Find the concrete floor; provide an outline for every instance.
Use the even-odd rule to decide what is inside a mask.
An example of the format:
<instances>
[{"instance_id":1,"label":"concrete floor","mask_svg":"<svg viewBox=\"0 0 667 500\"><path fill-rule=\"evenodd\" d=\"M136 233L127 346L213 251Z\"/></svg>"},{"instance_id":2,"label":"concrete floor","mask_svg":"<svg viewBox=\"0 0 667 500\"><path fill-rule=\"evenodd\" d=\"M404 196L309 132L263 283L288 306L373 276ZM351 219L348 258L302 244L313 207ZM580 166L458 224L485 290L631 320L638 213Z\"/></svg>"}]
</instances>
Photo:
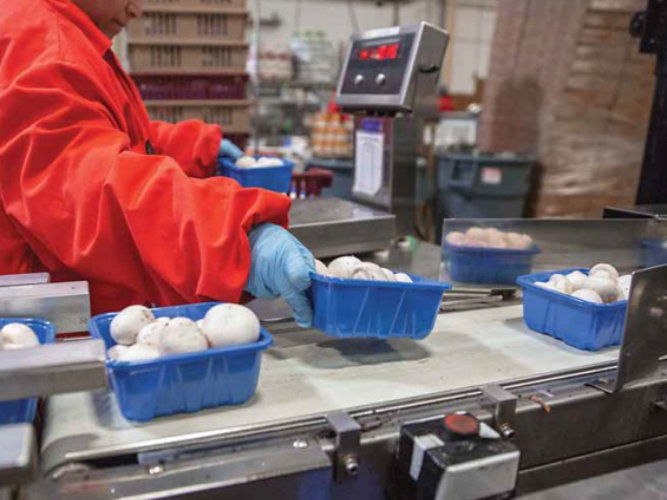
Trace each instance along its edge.
<instances>
[{"instance_id":1,"label":"concrete floor","mask_svg":"<svg viewBox=\"0 0 667 500\"><path fill-rule=\"evenodd\" d=\"M612 500L617 499L652 500L667 499L667 460L660 461L615 472L561 486L521 497L522 500Z\"/></svg>"}]
</instances>

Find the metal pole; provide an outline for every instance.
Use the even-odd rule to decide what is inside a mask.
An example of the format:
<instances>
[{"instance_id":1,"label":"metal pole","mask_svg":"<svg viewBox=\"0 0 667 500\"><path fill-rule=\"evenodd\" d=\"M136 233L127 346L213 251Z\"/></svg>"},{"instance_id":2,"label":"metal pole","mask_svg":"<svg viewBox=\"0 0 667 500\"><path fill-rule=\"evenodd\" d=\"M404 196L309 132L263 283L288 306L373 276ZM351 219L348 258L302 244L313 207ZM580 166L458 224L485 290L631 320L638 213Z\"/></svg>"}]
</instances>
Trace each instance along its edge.
<instances>
[{"instance_id":1,"label":"metal pole","mask_svg":"<svg viewBox=\"0 0 667 500\"><path fill-rule=\"evenodd\" d=\"M395 0L393 4L393 21L392 25L397 27L400 23L400 9L399 0Z\"/></svg>"},{"instance_id":2,"label":"metal pole","mask_svg":"<svg viewBox=\"0 0 667 500\"><path fill-rule=\"evenodd\" d=\"M254 94L255 100L253 104L254 119L253 122L253 131L254 153L259 154L260 132L260 127L259 123L260 117L260 106L259 102L261 81L260 76L260 45L261 13L261 0L254 0L255 21L254 26L253 39L256 52L255 63L255 71Z\"/></svg>"},{"instance_id":3,"label":"metal pole","mask_svg":"<svg viewBox=\"0 0 667 500\"><path fill-rule=\"evenodd\" d=\"M650 123L646 142L643 163L636 201L636 205L658 204L667 203L667 49L658 51L656 66L656 79Z\"/></svg>"}]
</instances>

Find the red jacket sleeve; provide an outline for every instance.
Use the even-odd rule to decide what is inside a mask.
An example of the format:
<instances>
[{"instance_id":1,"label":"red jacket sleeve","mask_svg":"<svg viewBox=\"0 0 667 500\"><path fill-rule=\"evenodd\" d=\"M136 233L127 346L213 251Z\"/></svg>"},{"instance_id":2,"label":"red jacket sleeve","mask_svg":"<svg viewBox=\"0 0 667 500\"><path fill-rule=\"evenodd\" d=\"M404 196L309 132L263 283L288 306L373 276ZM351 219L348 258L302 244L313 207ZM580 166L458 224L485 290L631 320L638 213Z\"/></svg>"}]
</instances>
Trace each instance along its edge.
<instances>
[{"instance_id":1,"label":"red jacket sleeve","mask_svg":"<svg viewBox=\"0 0 667 500\"><path fill-rule=\"evenodd\" d=\"M234 181L226 178L194 179L188 177L172 157L147 155L131 150L129 137L115 125L117 121L105 103L104 89L74 64L58 63L38 66L21 76L0 93L0 198L9 217L48 271L69 270L103 289L116 288L127 291L128 295L164 305L205 300L239 301L246 281L250 263L250 250L246 232L254 225L266 221L286 225L290 202L287 196L258 189L243 189Z\"/></svg>"},{"instance_id":2,"label":"red jacket sleeve","mask_svg":"<svg viewBox=\"0 0 667 500\"><path fill-rule=\"evenodd\" d=\"M156 153L173 157L188 175L194 177L207 177L213 175L216 170L218 152L222 136L221 130L218 125L206 124L199 120L188 120L173 124L162 121L151 121L151 132Z\"/></svg>"}]
</instances>

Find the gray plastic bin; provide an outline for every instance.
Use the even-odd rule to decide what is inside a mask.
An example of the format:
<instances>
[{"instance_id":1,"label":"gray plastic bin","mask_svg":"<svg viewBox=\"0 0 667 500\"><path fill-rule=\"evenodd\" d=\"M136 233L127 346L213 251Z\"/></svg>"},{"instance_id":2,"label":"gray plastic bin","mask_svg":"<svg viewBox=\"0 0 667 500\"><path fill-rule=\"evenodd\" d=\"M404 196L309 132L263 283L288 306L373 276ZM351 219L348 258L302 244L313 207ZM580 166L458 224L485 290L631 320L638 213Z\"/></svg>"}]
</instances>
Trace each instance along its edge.
<instances>
[{"instance_id":1,"label":"gray plastic bin","mask_svg":"<svg viewBox=\"0 0 667 500\"><path fill-rule=\"evenodd\" d=\"M506 153L494 154L447 153L438 157L438 195L436 213L438 227L436 234L441 235L442 218L521 218L524 214L525 202L530 189L531 173L536 158Z\"/></svg>"}]
</instances>

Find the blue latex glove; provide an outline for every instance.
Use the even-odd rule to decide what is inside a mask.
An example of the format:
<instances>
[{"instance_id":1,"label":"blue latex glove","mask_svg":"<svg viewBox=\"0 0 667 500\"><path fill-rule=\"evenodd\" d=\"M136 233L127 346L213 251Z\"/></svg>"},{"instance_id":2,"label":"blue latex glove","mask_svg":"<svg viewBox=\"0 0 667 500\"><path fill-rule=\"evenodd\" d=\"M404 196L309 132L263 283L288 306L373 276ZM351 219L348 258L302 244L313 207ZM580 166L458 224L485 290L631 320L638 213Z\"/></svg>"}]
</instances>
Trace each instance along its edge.
<instances>
[{"instance_id":1,"label":"blue latex glove","mask_svg":"<svg viewBox=\"0 0 667 500\"><path fill-rule=\"evenodd\" d=\"M243 151L227 139L222 139L220 144L218 156L223 157L228 157L235 160L244 155Z\"/></svg>"},{"instance_id":2,"label":"blue latex glove","mask_svg":"<svg viewBox=\"0 0 667 500\"><path fill-rule=\"evenodd\" d=\"M267 223L254 227L249 233L249 239L251 247L251 263L249 275L245 290L258 298L275 298L279 296L285 300L293 310L294 317L298 325L305 328L312 326L313 314L311 304L305 293L311 284L310 272L315 272L314 256L299 241L286 230L274 224Z\"/></svg>"}]
</instances>

